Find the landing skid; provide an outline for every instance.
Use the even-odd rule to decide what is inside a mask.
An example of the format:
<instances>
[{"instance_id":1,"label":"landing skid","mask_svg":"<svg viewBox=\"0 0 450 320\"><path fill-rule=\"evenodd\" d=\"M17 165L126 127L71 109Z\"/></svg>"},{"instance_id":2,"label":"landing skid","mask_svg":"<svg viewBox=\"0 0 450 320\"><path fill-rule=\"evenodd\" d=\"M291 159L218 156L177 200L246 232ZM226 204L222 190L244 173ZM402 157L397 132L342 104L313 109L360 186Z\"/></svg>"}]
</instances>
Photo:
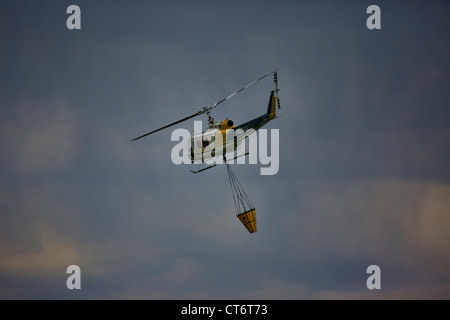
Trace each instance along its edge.
<instances>
[{"instance_id":1,"label":"landing skid","mask_svg":"<svg viewBox=\"0 0 450 320\"><path fill-rule=\"evenodd\" d=\"M199 167L196 171L192 170L189 170L193 173L196 174L209 169L213 168L217 166L217 164L214 164L210 166L200 169L203 164L203 163L199 165ZM227 163L229 161L234 160L241 157L246 156L250 153L248 151L247 153L240 155L230 159L226 159L224 156L225 160L224 162Z\"/></svg>"},{"instance_id":2,"label":"landing skid","mask_svg":"<svg viewBox=\"0 0 450 320\"><path fill-rule=\"evenodd\" d=\"M191 170L190 171L195 174L199 173L206 170L210 169L216 166L216 164L212 165L202 169L200 169L201 165L200 165L198 170L195 171Z\"/></svg>"}]
</instances>

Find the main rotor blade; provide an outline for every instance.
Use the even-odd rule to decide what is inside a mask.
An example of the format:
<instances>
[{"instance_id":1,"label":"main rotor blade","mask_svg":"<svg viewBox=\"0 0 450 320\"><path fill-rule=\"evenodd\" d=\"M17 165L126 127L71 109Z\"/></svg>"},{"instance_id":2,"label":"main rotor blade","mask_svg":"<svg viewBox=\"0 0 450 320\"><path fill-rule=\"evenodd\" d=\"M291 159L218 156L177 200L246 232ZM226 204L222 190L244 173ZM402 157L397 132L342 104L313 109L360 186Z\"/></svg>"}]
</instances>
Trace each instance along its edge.
<instances>
[{"instance_id":1,"label":"main rotor blade","mask_svg":"<svg viewBox=\"0 0 450 320\"><path fill-rule=\"evenodd\" d=\"M227 97L217 102L209 107L209 109L215 108L218 105L222 103L235 95L251 86L269 75L272 74L282 68L281 67L281 66L276 69L262 76L256 80L248 84Z\"/></svg>"},{"instance_id":2,"label":"main rotor blade","mask_svg":"<svg viewBox=\"0 0 450 320\"><path fill-rule=\"evenodd\" d=\"M203 113L201 111L194 114L177 121L160 128L153 131L147 133L136 138L130 141L134 141L142 138L151 134L159 131L164 129L182 122L199 115Z\"/></svg>"},{"instance_id":3,"label":"main rotor blade","mask_svg":"<svg viewBox=\"0 0 450 320\"><path fill-rule=\"evenodd\" d=\"M251 86L269 75L274 73L280 69L281 69L281 66L276 69L262 76L256 80L248 84L242 88L233 93L227 97L219 101L212 105L208 106L201 107L202 109L196 113L177 121L160 128L153 131L147 133L132 140L133 141L135 141L149 135L164 129L182 122L199 115L202 114L207 113L218 105L229 99L235 95Z\"/></svg>"}]
</instances>

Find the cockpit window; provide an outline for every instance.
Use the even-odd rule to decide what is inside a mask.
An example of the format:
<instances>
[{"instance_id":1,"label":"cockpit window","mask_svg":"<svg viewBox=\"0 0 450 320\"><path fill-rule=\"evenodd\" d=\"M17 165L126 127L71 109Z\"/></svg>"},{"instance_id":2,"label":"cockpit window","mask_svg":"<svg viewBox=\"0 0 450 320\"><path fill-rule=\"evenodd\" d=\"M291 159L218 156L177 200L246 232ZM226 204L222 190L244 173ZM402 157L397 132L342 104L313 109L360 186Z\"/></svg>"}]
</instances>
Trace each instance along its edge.
<instances>
[{"instance_id":1,"label":"cockpit window","mask_svg":"<svg viewBox=\"0 0 450 320\"><path fill-rule=\"evenodd\" d=\"M196 138L195 141L195 149L197 150L201 150L202 148L202 139L200 138Z\"/></svg>"},{"instance_id":2,"label":"cockpit window","mask_svg":"<svg viewBox=\"0 0 450 320\"><path fill-rule=\"evenodd\" d=\"M193 146L195 150L201 150L205 148L215 141L215 133L216 135L216 130L212 132L206 132L201 135L195 137L190 141L193 141Z\"/></svg>"}]
</instances>

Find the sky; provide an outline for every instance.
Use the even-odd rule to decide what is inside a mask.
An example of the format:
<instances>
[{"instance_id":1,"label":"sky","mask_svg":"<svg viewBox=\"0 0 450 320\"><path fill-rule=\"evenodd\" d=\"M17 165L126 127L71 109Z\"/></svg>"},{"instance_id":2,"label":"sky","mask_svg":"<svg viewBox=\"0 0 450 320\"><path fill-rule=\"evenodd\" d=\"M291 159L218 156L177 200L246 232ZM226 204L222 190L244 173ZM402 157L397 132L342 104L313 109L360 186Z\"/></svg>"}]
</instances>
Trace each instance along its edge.
<instances>
[{"instance_id":1,"label":"sky","mask_svg":"<svg viewBox=\"0 0 450 320\"><path fill-rule=\"evenodd\" d=\"M0 2L0 299L450 299L450 55L448 1L96 1L5 1ZM193 120L131 143L132 138L194 113L193 108L213 103L279 66L280 106L278 117L264 128L279 130L279 172L275 175L260 175L260 165L236 165L232 168L256 209L258 231L251 235L236 217L226 170L221 166L193 176L194 165L174 165L169 157L176 142L171 141L172 128L193 128ZM273 83L270 76L214 109L215 120L230 118L238 125L264 113ZM81 30L68 30L66 8L73 3L81 8ZM368 30L366 8L373 3L381 8L381 30ZM77 264L81 270L81 290L68 290L66 268ZM369 290L366 285L369 265L381 267L381 290Z\"/></svg>"}]
</instances>

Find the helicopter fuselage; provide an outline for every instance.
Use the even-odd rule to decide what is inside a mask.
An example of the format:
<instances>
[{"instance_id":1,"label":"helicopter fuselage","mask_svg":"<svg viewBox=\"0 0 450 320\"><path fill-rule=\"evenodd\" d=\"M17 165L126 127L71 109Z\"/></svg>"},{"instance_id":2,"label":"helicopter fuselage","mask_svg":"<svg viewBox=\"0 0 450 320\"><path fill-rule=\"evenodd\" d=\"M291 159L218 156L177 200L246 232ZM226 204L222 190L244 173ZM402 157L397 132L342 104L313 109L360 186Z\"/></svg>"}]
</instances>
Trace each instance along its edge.
<instances>
[{"instance_id":1,"label":"helicopter fuselage","mask_svg":"<svg viewBox=\"0 0 450 320\"><path fill-rule=\"evenodd\" d=\"M221 122L217 122L209 125L207 129L203 132L195 135L190 139L190 156L192 163L198 163L218 156L222 156L229 152L233 152L240 147L245 138L249 136L265 125L270 121L276 118L276 104L275 91L271 91L271 93L266 113L258 117L244 123L238 126L235 126L232 120L227 119Z\"/></svg>"}]
</instances>

